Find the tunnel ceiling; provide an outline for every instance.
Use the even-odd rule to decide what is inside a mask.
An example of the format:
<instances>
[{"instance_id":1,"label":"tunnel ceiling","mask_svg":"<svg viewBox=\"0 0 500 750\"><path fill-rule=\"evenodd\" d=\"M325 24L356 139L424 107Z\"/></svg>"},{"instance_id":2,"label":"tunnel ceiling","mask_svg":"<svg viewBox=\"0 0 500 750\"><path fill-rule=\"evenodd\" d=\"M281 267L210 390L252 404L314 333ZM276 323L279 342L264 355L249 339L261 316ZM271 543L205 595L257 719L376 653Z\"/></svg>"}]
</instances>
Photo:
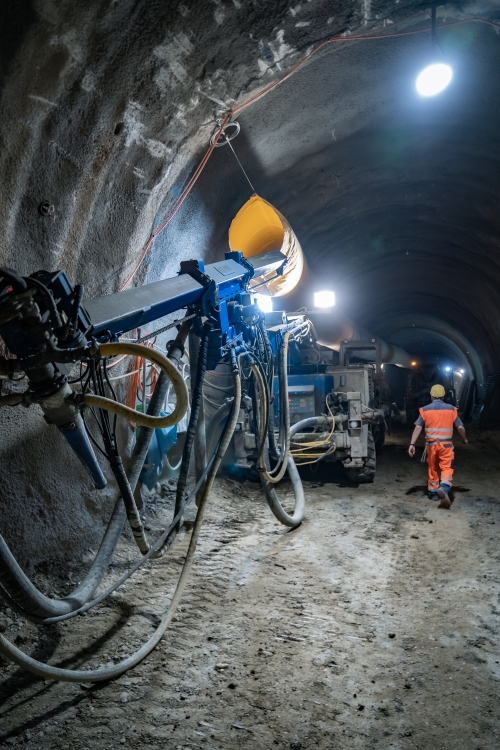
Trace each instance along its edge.
<instances>
[{"instance_id":1,"label":"tunnel ceiling","mask_svg":"<svg viewBox=\"0 0 500 750\"><path fill-rule=\"evenodd\" d=\"M152 228L165 216L207 144L217 116L286 71L321 41L338 34L405 32L429 26L424 4L397 2L249 2L245 0L173 3L117 0L76 5L53 0L2 7L2 108L0 118L2 144L1 261L27 273L42 267L65 267L74 281L83 281L92 295L117 289L129 275ZM459 332L466 347L471 341L487 372L499 367L499 165L500 39L494 26L469 23L440 31L441 49L454 68L454 81L442 95L427 101L417 96L412 85L429 52L429 34L333 45L319 52L302 70L240 114L241 134L232 142L258 193L275 205L292 222L316 281L302 291L305 305L315 285L334 287L340 310L371 330L420 353L410 318L425 315ZM192 193L165 232L158 238L136 277L137 283L176 273L180 259L189 257L219 258L226 249L229 220L252 192L227 147L216 150ZM437 10L440 24L472 16L500 21L500 11L490 3L444 5ZM419 327L435 357L458 356L459 347L442 333L427 332L420 318ZM43 217L38 209L46 200L55 213Z\"/></svg>"}]
</instances>

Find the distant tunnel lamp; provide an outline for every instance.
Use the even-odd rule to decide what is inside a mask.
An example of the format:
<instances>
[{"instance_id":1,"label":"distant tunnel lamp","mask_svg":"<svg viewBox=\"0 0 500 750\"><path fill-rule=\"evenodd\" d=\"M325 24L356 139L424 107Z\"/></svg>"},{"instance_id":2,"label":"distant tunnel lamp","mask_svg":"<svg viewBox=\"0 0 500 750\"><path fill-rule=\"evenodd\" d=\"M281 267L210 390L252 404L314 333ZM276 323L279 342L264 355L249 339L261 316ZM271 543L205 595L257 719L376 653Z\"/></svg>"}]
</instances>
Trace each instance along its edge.
<instances>
[{"instance_id":1,"label":"distant tunnel lamp","mask_svg":"<svg viewBox=\"0 0 500 750\"><path fill-rule=\"evenodd\" d=\"M451 367L447 366L446 368L445 366L445 371L448 372L452 371L451 370Z\"/></svg>"},{"instance_id":2,"label":"distant tunnel lamp","mask_svg":"<svg viewBox=\"0 0 500 750\"><path fill-rule=\"evenodd\" d=\"M254 298L255 302L261 311L265 313L269 313L273 311L273 301L271 296L260 294L256 294Z\"/></svg>"},{"instance_id":3,"label":"distant tunnel lamp","mask_svg":"<svg viewBox=\"0 0 500 750\"><path fill-rule=\"evenodd\" d=\"M462 374L466 373L465 372L465 371L464 369L460 369L459 373L460 372Z\"/></svg>"},{"instance_id":4,"label":"distant tunnel lamp","mask_svg":"<svg viewBox=\"0 0 500 750\"><path fill-rule=\"evenodd\" d=\"M333 291L319 291L314 294L314 307L319 308L327 309L332 307L336 305L335 294Z\"/></svg>"},{"instance_id":5,"label":"distant tunnel lamp","mask_svg":"<svg viewBox=\"0 0 500 750\"><path fill-rule=\"evenodd\" d=\"M412 361L411 364L411 366L415 367L417 364L417 362L416 361Z\"/></svg>"},{"instance_id":6,"label":"distant tunnel lamp","mask_svg":"<svg viewBox=\"0 0 500 750\"><path fill-rule=\"evenodd\" d=\"M416 83L417 92L422 96L427 97L431 97L441 93L448 86L451 81L453 76L453 72L451 67L442 60L443 56L437 40L436 23L436 7L431 8L431 46L432 62L424 68L417 78Z\"/></svg>"}]
</instances>

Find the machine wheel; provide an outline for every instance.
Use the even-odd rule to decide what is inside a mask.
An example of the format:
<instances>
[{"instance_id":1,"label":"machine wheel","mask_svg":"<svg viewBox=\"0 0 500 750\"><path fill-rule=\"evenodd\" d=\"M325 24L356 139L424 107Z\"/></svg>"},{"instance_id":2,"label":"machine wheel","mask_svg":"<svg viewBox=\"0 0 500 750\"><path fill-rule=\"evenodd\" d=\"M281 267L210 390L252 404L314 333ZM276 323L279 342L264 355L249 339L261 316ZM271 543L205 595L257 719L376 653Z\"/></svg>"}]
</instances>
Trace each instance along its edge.
<instances>
[{"instance_id":1,"label":"machine wheel","mask_svg":"<svg viewBox=\"0 0 500 750\"><path fill-rule=\"evenodd\" d=\"M385 437L386 433L385 422L383 421L376 424L373 428L373 433L375 448L378 453L383 447L385 443Z\"/></svg>"},{"instance_id":2,"label":"machine wheel","mask_svg":"<svg viewBox=\"0 0 500 750\"><path fill-rule=\"evenodd\" d=\"M374 438L371 430L369 430L367 444L368 442L368 454L363 467L357 468L346 468L346 473L349 480L354 483L372 483L374 480L376 468L376 451Z\"/></svg>"}]
</instances>

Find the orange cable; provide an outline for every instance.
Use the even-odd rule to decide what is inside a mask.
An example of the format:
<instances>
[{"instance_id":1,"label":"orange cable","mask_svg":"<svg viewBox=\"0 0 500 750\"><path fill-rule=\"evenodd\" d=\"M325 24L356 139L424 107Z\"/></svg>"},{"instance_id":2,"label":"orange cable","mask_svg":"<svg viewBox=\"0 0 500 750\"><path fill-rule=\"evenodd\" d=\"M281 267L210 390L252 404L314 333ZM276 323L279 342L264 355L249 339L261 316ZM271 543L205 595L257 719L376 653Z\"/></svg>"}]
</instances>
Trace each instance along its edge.
<instances>
[{"instance_id":1,"label":"orange cable","mask_svg":"<svg viewBox=\"0 0 500 750\"><path fill-rule=\"evenodd\" d=\"M384 34L374 34L370 33L361 35L343 36L333 37L322 42L284 74L257 93L227 112L215 136L197 168L164 220L151 235L146 243L133 271L120 289L121 292L126 289L135 276L155 238L165 229L177 213L192 189L212 154L227 122L237 113L264 96L289 78L323 48L333 43L355 41L361 41L378 40L417 35L431 30L427 27L422 29L399 32L391 32ZM500 24L483 18L473 17L438 25L437 29L447 28L464 24L477 22L500 28ZM406 22L418 13L399 21L396 25Z\"/></svg>"}]
</instances>

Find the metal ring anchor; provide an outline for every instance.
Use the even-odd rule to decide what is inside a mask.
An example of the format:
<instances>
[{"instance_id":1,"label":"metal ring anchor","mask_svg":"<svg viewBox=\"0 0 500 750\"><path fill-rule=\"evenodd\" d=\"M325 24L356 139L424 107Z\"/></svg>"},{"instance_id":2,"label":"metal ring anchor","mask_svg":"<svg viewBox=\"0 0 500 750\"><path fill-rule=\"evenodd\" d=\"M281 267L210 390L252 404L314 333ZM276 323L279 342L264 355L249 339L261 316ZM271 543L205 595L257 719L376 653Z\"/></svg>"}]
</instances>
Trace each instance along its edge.
<instances>
[{"instance_id":1,"label":"metal ring anchor","mask_svg":"<svg viewBox=\"0 0 500 750\"><path fill-rule=\"evenodd\" d=\"M240 124L236 121L228 123L223 129L219 137L219 139L216 143L215 140L219 131L220 123L222 121L219 121L217 131L211 136L210 143L211 145L215 145L216 148L227 145L229 142L239 135L240 131ZM233 132L227 132L230 128L234 129Z\"/></svg>"}]
</instances>

